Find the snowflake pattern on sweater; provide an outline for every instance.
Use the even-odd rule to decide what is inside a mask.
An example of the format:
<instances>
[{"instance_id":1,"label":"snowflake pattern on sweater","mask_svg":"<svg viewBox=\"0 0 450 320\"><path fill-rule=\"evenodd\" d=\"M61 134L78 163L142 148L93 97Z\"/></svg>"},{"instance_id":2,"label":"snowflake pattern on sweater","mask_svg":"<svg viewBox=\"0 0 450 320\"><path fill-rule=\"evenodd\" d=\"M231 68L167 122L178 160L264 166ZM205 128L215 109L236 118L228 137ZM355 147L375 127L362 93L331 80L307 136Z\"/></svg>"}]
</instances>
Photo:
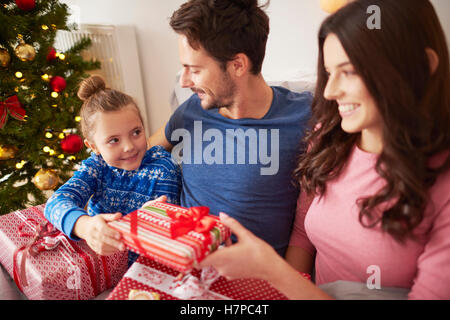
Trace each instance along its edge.
<instances>
[{"instance_id":1,"label":"snowflake pattern on sweater","mask_svg":"<svg viewBox=\"0 0 450 320\"><path fill-rule=\"evenodd\" d=\"M139 169L130 171L109 166L100 155L92 153L90 157L82 162L80 169L74 173L73 177L57 190L48 201L45 208L45 217L57 228L74 240L80 240L71 233L76 221L81 216L87 214L91 216L103 213L114 213L119 212L125 215L139 208L146 202L157 198L163 195L167 195L167 201L179 205L179 196L181 188L181 169L172 159L170 153L160 146L155 146L146 152ZM87 212L83 209L88 202Z\"/></svg>"}]
</instances>

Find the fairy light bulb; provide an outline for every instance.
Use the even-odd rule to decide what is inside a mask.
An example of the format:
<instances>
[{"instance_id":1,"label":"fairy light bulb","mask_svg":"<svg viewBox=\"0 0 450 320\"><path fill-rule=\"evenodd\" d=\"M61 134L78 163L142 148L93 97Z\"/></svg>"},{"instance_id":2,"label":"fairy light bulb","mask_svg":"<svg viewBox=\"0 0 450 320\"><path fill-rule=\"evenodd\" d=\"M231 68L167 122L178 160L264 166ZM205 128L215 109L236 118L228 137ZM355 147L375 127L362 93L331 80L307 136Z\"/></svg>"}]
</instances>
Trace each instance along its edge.
<instances>
[{"instance_id":1,"label":"fairy light bulb","mask_svg":"<svg viewBox=\"0 0 450 320\"><path fill-rule=\"evenodd\" d=\"M55 151L52 149L49 150L49 155L52 156L55 154Z\"/></svg>"},{"instance_id":2,"label":"fairy light bulb","mask_svg":"<svg viewBox=\"0 0 450 320\"><path fill-rule=\"evenodd\" d=\"M64 60L65 59L65 55L62 53L60 53L58 57L59 57L60 60Z\"/></svg>"},{"instance_id":3,"label":"fairy light bulb","mask_svg":"<svg viewBox=\"0 0 450 320\"><path fill-rule=\"evenodd\" d=\"M22 160L22 161L16 164L16 168L18 169L22 169L26 162L27 161Z\"/></svg>"},{"instance_id":4,"label":"fairy light bulb","mask_svg":"<svg viewBox=\"0 0 450 320\"><path fill-rule=\"evenodd\" d=\"M48 30L50 28L46 25L44 24L40 27L44 30Z\"/></svg>"},{"instance_id":5,"label":"fairy light bulb","mask_svg":"<svg viewBox=\"0 0 450 320\"><path fill-rule=\"evenodd\" d=\"M58 93L54 91L54 92L51 93L51 96L54 98L58 98L59 94Z\"/></svg>"},{"instance_id":6,"label":"fairy light bulb","mask_svg":"<svg viewBox=\"0 0 450 320\"><path fill-rule=\"evenodd\" d=\"M58 137L60 138L58 139L64 139L65 138L65 134L64 133L60 133Z\"/></svg>"},{"instance_id":7,"label":"fairy light bulb","mask_svg":"<svg viewBox=\"0 0 450 320\"><path fill-rule=\"evenodd\" d=\"M75 119L76 122L80 122L81 121L81 117L80 116L76 116Z\"/></svg>"},{"instance_id":8,"label":"fairy light bulb","mask_svg":"<svg viewBox=\"0 0 450 320\"><path fill-rule=\"evenodd\" d=\"M43 148L44 153L45 152L48 153L50 151L50 147L46 146Z\"/></svg>"},{"instance_id":9,"label":"fairy light bulb","mask_svg":"<svg viewBox=\"0 0 450 320\"><path fill-rule=\"evenodd\" d=\"M47 74L45 74L41 76L42 80L47 81L49 80L49 75Z\"/></svg>"},{"instance_id":10,"label":"fairy light bulb","mask_svg":"<svg viewBox=\"0 0 450 320\"><path fill-rule=\"evenodd\" d=\"M57 157L60 159L64 159L64 154L61 154Z\"/></svg>"},{"instance_id":11,"label":"fairy light bulb","mask_svg":"<svg viewBox=\"0 0 450 320\"><path fill-rule=\"evenodd\" d=\"M23 74L19 71L18 70L15 74L16 77L20 79L21 78L23 77Z\"/></svg>"},{"instance_id":12,"label":"fairy light bulb","mask_svg":"<svg viewBox=\"0 0 450 320\"><path fill-rule=\"evenodd\" d=\"M48 131L45 135L45 137L49 139L53 137L53 134L49 132Z\"/></svg>"}]
</instances>

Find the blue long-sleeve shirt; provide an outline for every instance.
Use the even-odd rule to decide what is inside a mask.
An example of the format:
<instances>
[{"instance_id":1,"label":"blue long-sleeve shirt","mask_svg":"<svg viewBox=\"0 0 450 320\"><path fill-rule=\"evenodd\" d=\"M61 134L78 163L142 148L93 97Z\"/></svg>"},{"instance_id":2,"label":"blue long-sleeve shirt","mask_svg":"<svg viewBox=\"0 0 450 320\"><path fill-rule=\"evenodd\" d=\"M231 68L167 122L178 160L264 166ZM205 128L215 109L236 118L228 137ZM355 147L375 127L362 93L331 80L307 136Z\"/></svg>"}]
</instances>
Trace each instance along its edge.
<instances>
[{"instance_id":1,"label":"blue long-sleeve shirt","mask_svg":"<svg viewBox=\"0 0 450 320\"><path fill-rule=\"evenodd\" d=\"M77 219L83 215L88 215L92 216L103 213L114 213L119 212L125 215L139 208L146 202L166 194L168 202L178 204L181 187L181 172L179 167L172 159L170 153L160 146L156 146L147 151L138 169L130 171L109 166L100 155L92 153L90 157L82 162L80 169L74 173L73 177L57 190L47 202L44 213L46 218L57 228L74 240L80 240L72 232ZM89 208L83 210L87 202Z\"/></svg>"}]
</instances>

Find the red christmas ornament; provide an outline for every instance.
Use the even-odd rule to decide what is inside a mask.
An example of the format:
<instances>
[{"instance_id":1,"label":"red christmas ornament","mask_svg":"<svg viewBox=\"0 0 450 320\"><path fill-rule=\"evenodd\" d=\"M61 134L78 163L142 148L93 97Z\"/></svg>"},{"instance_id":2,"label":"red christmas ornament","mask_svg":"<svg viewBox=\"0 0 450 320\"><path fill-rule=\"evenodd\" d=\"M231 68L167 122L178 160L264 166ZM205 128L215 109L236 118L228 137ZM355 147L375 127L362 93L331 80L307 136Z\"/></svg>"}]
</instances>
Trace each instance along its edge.
<instances>
[{"instance_id":1,"label":"red christmas ornament","mask_svg":"<svg viewBox=\"0 0 450 320\"><path fill-rule=\"evenodd\" d=\"M66 87L66 82L64 78L59 76L55 76L51 78L50 83L51 88L56 92L59 92L63 91Z\"/></svg>"},{"instance_id":2,"label":"red christmas ornament","mask_svg":"<svg viewBox=\"0 0 450 320\"><path fill-rule=\"evenodd\" d=\"M62 140L61 141L61 148L64 152L69 154L73 154L77 153L82 150L83 146L83 141L81 137L79 135L75 134L71 134L67 136Z\"/></svg>"},{"instance_id":3,"label":"red christmas ornament","mask_svg":"<svg viewBox=\"0 0 450 320\"><path fill-rule=\"evenodd\" d=\"M56 50L52 47L49 52L47 56L47 61L54 61L52 60L56 59Z\"/></svg>"},{"instance_id":4,"label":"red christmas ornament","mask_svg":"<svg viewBox=\"0 0 450 320\"><path fill-rule=\"evenodd\" d=\"M35 8L36 2L35 4L35 0L15 0L16 4L20 9L25 11L29 11Z\"/></svg>"}]
</instances>

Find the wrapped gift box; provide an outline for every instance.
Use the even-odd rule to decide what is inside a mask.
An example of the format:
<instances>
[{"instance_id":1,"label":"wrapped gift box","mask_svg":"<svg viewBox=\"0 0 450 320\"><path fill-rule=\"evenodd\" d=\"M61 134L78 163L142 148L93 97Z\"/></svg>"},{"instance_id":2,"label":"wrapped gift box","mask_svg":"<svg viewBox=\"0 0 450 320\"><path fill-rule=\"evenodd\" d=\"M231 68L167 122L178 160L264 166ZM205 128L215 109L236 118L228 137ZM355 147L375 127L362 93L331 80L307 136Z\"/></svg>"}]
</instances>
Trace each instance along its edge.
<instances>
[{"instance_id":1,"label":"wrapped gift box","mask_svg":"<svg viewBox=\"0 0 450 320\"><path fill-rule=\"evenodd\" d=\"M99 256L83 241L75 242L69 239L62 233L54 228L43 216L44 205L14 212L0 217L0 262L15 281L18 287L29 299L38 300L82 300L91 299L107 289L115 286L126 272L128 260L127 252L122 252L106 257Z\"/></svg>"},{"instance_id":2,"label":"wrapped gift box","mask_svg":"<svg viewBox=\"0 0 450 320\"><path fill-rule=\"evenodd\" d=\"M205 207L194 207L189 209L167 203L156 202L151 205L140 209L127 215L118 221L110 222L110 226L122 234L124 242L129 249L157 261L183 273L188 272L209 254L218 248L220 244L230 237L230 229L220 222L219 218L208 214L209 209Z\"/></svg>"},{"instance_id":3,"label":"wrapped gift box","mask_svg":"<svg viewBox=\"0 0 450 320\"><path fill-rule=\"evenodd\" d=\"M109 300L128 300L136 290L146 292L150 295L158 296L162 300L188 300L192 299L205 300L286 300L287 298L273 287L267 281L256 279L247 279L227 280L223 277L210 277L206 274L205 281L199 281L205 275L199 269L193 269L189 279L179 280L179 272L155 261L141 256L137 260L130 268L116 287L107 298ZM206 287L203 285L210 281Z\"/></svg>"}]
</instances>

